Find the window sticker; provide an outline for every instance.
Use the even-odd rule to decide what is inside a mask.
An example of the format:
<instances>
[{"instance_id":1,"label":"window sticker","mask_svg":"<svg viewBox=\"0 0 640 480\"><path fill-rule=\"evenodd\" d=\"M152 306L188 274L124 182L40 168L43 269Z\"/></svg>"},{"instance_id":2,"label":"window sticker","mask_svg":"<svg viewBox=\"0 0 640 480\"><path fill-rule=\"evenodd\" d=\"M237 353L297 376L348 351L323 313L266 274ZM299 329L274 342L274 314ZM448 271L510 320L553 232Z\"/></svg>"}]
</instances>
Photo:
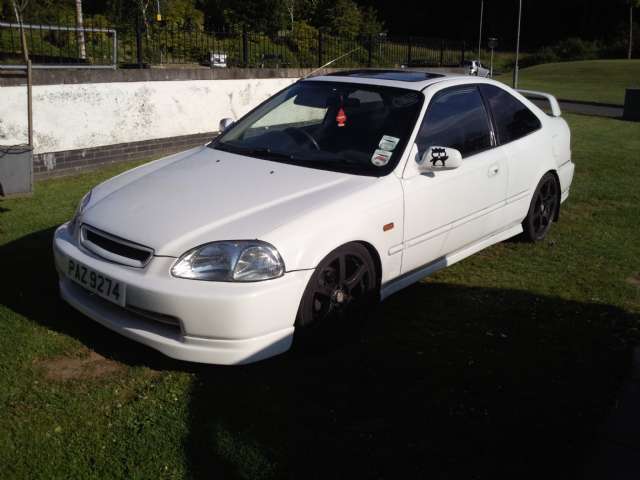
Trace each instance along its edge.
<instances>
[{"instance_id":1,"label":"window sticker","mask_svg":"<svg viewBox=\"0 0 640 480\"><path fill-rule=\"evenodd\" d=\"M399 141L399 138L386 135L384 135L380 141L379 144L379 148L383 150L392 151L394 150L397 145Z\"/></svg>"},{"instance_id":2,"label":"window sticker","mask_svg":"<svg viewBox=\"0 0 640 480\"><path fill-rule=\"evenodd\" d=\"M387 165L392 155L391 151L376 149L370 161L376 166L381 167Z\"/></svg>"}]
</instances>

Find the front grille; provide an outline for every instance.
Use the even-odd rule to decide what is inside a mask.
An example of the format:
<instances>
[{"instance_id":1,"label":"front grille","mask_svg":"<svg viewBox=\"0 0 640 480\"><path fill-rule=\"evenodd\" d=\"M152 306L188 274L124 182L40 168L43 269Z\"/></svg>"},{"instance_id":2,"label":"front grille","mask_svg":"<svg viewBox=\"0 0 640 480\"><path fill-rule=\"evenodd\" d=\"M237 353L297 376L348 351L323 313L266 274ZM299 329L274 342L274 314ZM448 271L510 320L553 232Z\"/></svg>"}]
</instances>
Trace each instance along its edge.
<instances>
[{"instance_id":1,"label":"front grille","mask_svg":"<svg viewBox=\"0 0 640 480\"><path fill-rule=\"evenodd\" d=\"M92 252L101 257L114 262L136 267L144 267L153 255L153 249L120 238L106 233L84 224L81 229L81 242L83 246Z\"/></svg>"}]
</instances>

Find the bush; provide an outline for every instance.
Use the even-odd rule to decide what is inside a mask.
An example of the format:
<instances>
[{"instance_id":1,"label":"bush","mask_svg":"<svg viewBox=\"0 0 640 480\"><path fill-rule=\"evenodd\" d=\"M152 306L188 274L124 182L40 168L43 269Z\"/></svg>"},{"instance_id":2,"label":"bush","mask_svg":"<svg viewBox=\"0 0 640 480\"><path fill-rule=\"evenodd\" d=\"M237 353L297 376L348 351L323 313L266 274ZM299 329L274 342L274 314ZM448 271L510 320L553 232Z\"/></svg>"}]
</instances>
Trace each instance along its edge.
<instances>
[{"instance_id":1,"label":"bush","mask_svg":"<svg viewBox=\"0 0 640 480\"><path fill-rule=\"evenodd\" d=\"M600 48L596 41L586 41L579 38L569 38L558 43L553 49L554 52L560 60L568 61L573 60L587 60L599 58Z\"/></svg>"},{"instance_id":2,"label":"bush","mask_svg":"<svg viewBox=\"0 0 640 480\"><path fill-rule=\"evenodd\" d=\"M524 68L540 64L558 62L560 59L553 47L542 47L534 53L530 55L523 58L519 63L521 68Z\"/></svg>"}]
</instances>

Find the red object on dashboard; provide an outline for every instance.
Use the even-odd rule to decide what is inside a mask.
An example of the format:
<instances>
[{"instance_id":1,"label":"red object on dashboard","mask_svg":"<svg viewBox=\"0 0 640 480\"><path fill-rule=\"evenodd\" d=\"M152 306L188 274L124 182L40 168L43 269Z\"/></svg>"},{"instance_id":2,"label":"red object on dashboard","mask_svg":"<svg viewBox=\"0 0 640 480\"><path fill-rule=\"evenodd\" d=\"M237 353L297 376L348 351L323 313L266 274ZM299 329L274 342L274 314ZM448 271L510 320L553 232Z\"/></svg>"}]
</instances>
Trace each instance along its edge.
<instances>
[{"instance_id":1,"label":"red object on dashboard","mask_svg":"<svg viewBox=\"0 0 640 480\"><path fill-rule=\"evenodd\" d=\"M347 117L342 107L341 107L338 112L336 116L336 120L338 124L338 127L344 127L347 119Z\"/></svg>"}]
</instances>

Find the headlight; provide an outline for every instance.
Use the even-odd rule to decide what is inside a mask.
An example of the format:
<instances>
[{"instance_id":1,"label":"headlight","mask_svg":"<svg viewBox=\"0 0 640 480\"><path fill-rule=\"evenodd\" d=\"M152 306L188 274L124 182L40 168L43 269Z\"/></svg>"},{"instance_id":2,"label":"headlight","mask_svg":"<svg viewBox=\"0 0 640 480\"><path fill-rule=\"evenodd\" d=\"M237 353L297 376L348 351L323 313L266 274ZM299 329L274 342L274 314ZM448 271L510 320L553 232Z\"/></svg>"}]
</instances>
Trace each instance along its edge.
<instances>
[{"instance_id":1,"label":"headlight","mask_svg":"<svg viewBox=\"0 0 640 480\"><path fill-rule=\"evenodd\" d=\"M91 198L92 190L91 190L85 194L80 201L76 210L74 214L69 223L69 227L73 233L75 232L76 224L79 217L83 212L88 204Z\"/></svg>"},{"instance_id":2,"label":"headlight","mask_svg":"<svg viewBox=\"0 0 640 480\"><path fill-rule=\"evenodd\" d=\"M221 241L203 245L186 252L174 265L171 270L173 276L181 278L214 281L239 282L249 282L266 280L282 276L285 270L283 262L277 250L268 243L259 241Z\"/></svg>"}]
</instances>

